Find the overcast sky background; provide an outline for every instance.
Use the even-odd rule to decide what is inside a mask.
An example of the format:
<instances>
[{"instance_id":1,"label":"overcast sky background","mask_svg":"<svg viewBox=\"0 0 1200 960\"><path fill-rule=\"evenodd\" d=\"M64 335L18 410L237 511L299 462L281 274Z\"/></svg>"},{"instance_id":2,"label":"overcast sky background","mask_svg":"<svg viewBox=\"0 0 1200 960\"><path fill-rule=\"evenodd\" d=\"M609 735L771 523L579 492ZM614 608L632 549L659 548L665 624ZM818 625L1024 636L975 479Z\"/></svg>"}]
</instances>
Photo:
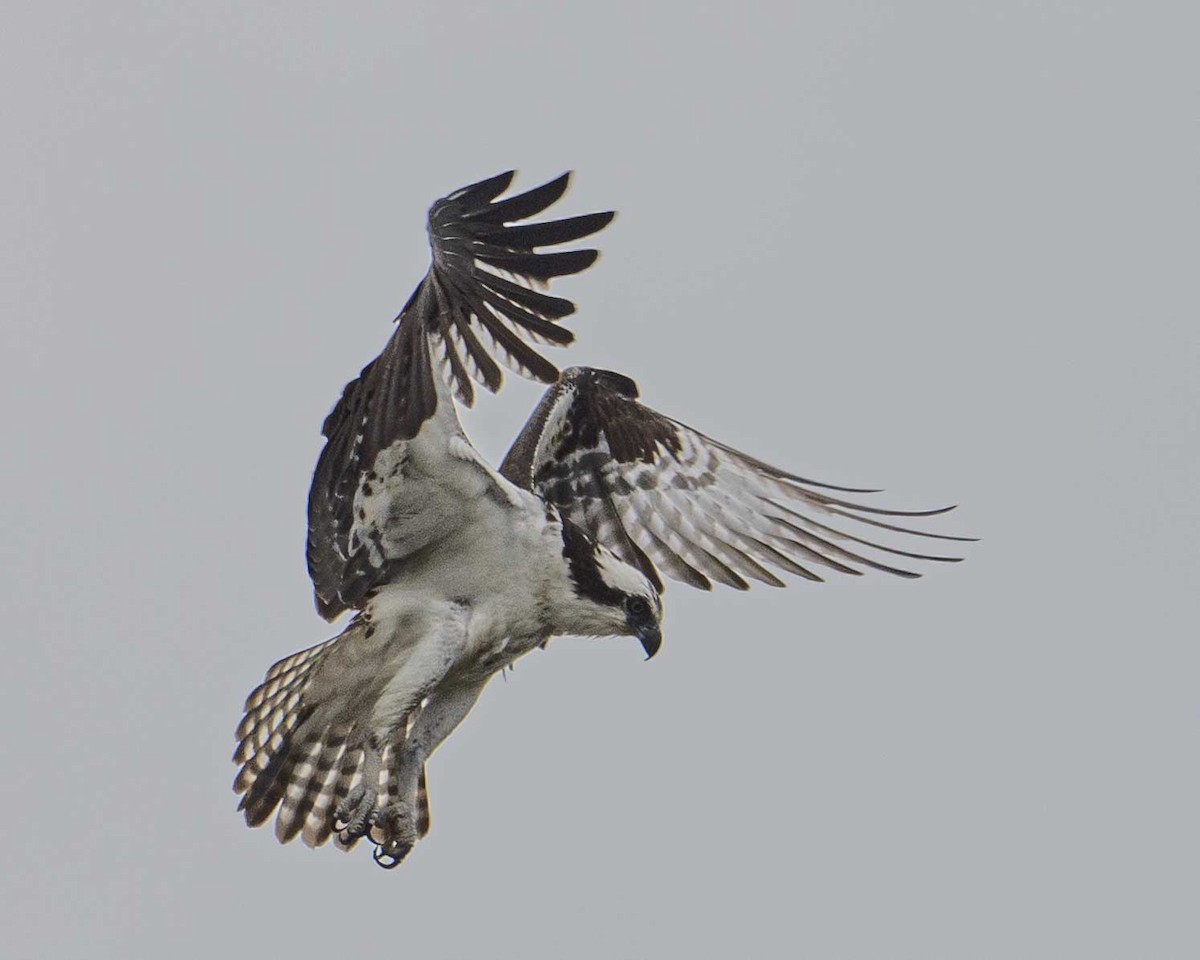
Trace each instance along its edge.
<instances>
[{"instance_id":1,"label":"overcast sky background","mask_svg":"<svg viewBox=\"0 0 1200 960\"><path fill-rule=\"evenodd\" d=\"M246 4L9 4L0 49L5 150L0 155L0 396L6 419L0 493L0 601L4 627L0 929L11 957L379 956L524 958L707 957L927 958L1194 957L1200 954L1200 705L1197 586L1200 563L1200 342L1197 287L1200 74L1193 4L1020 2L715 4ZM323 418L344 385L376 352L427 261L423 213L437 195L513 166L526 188L571 167L579 175L559 214L618 208L598 267L557 287L580 303L578 343L562 361L614 367L638 378L649 404L777 464L829 482L886 486L888 506L963 505L938 529L983 537L964 563L911 583L880 578L706 595L671 587L663 652L645 664L635 640L558 641L498 681L430 765L433 831L399 871L378 871L368 854L280 845L236 816L230 757L242 700L274 660L332 635L313 610L304 564L304 503ZM540 392L513 379L465 419L477 447L498 461Z\"/></svg>"}]
</instances>

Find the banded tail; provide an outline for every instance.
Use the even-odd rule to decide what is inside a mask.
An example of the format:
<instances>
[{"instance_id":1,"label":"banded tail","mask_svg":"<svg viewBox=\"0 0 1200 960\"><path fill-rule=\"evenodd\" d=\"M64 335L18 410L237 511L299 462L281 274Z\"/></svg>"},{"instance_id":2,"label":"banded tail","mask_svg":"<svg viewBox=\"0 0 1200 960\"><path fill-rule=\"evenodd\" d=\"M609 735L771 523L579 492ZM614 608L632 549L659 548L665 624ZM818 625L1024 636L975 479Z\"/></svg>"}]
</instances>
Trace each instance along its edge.
<instances>
[{"instance_id":1,"label":"banded tail","mask_svg":"<svg viewBox=\"0 0 1200 960\"><path fill-rule=\"evenodd\" d=\"M288 843L298 835L307 846L319 847L333 837L336 846L347 851L355 846L358 838L348 838L335 819L335 810L363 779L367 730L362 723L327 716L312 686L318 670L336 644L358 627L354 623L343 635L282 659L269 669L263 682L246 698L244 716L235 733L239 742L232 761L241 765L232 787L242 797L238 807L250 827L266 824L276 812L275 834L280 843ZM397 798L397 767L404 736L382 747L378 788L380 809ZM430 819L426 772L422 766L417 789L415 823L419 839L429 833ZM370 841L380 845L391 839L384 824L370 829Z\"/></svg>"}]
</instances>

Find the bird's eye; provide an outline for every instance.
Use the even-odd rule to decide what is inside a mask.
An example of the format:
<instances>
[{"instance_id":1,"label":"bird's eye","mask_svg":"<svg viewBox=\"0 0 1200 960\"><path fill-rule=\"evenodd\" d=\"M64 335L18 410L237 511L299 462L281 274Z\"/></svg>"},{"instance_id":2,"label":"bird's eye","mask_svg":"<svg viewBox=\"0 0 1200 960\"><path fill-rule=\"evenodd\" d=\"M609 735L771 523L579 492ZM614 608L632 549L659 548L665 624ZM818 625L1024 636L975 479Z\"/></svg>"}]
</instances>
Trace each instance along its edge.
<instances>
[{"instance_id":1,"label":"bird's eye","mask_svg":"<svg viewBox=\"0 0 1200 960\"><path fill-rule=\"evenodd\" d=\"M639 596L634 596L627 599L626 604L627 613L636 617L644 617L648 615L650 611L649 605L645 599Z\"/></svg>"}]
</instances>

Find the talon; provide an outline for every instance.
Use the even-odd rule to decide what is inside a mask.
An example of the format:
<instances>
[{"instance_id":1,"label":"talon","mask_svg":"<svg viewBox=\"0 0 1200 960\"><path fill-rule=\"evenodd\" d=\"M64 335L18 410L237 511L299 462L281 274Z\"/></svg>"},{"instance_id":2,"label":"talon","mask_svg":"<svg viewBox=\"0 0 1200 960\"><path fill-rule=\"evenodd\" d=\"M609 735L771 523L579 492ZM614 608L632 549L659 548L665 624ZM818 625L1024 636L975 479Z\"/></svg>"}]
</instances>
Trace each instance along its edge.
<instances>
[{"instance_id":1,"label":"talon","mask_svg":"<svg viewBox=\"0 0 1200 960\"><path fill-rule=\"evenodd\" d=\"M396 868L401 863L412 848L411 844L403 845L394 840L389 840L384 844L376 845L372 855L375 862L384 869L390 870Z\"/></svg>"},{"instance_id":2,"label":"talon","mask_svg":"<svg viewBox=\"0 0 1200 960\"><path fill-rule=\"evenodd\" d=\"M373 854L374 861L385 869L393 869L401 863L416 843L417 837L413 813L406 804L396 802L383 809L375 811L371 819L374 826L381 830L386 839L375 847Z\"/></svg>"}]
</instances>

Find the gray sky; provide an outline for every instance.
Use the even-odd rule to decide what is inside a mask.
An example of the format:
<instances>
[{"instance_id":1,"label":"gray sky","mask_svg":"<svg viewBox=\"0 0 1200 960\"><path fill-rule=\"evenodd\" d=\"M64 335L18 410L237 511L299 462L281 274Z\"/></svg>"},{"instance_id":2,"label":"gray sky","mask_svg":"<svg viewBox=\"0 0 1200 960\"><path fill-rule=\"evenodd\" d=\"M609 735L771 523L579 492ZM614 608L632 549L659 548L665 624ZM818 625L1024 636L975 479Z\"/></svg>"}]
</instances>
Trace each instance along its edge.
<instances>
[{"instance_id":1,"label":"gray sky","mask_svg":"<svg viewBox=\"0 0 1200 960\"><path fill-rule=\"evenodd\" d=\"M522 4L259 5L26 3L9 9L0 50L6 149L0 156L0 394L6 423L0 507L0 612L7 629L0 927L12 956L396 956L513 958L723 956L853 958L1193 957L1200 954L1197 590L1200 485L1196 20L1185 3L850 3L682 6ZM375 353L426 264L423 211L441 193L514 165L525 187L570 167L580 174L561 212L618 208L599 266L559 288L582 304L571 362L615 367L639 379L650 404L764 458L820 480L887 487L891 505L964 505L940 529L983 537L965 563L912 583L879 579L709 595L670 589L664 651L647 665L634 640L560 640L499 681L430 765L433 832L393 874L376 869L366 854L281 846L234 814L232 736L242 699L273 660L331 635L313 611L303 558L304 501L323 418L345 382ZM539 391L514 380L465 419L480 450L500 458Z\"/></svg>"}]
</instances>

